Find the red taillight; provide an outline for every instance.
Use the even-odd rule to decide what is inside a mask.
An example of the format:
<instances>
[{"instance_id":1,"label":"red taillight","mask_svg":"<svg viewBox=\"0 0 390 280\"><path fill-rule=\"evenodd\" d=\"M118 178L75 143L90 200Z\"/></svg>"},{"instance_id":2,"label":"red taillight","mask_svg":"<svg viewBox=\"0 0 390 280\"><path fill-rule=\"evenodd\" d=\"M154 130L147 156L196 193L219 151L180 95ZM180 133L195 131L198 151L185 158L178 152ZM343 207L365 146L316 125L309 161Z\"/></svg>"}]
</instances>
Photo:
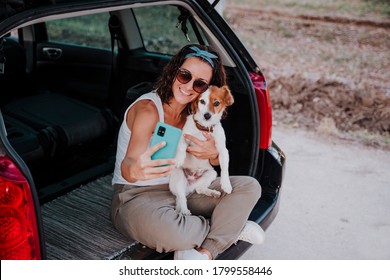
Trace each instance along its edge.
<instances>
[{"instance_id":1,"label":"red taillight","mask_svg":"<svg viewBox=\"0 0 390 280\"><path fill-rule=\"evenodd\" d=\"M40 245L34 204L30 187L26 180L19 170L8 157L0 156L0 259L41 259Z\"/></svg>"},{"instance_id":2,"label":"red taillight","mask_svg":"<svg viewBox=\"0 0 390 280\"><path fill-rule=\"evenodd\" d=\"M250 72L249 74L255 90L258 106L260 121L260 141L259 145L260 149L268 149L271 144L272 136L272 110L271 103L269 95L268 87L267 86L263 75L256 74Z\"/></svg>"}]
</instances>

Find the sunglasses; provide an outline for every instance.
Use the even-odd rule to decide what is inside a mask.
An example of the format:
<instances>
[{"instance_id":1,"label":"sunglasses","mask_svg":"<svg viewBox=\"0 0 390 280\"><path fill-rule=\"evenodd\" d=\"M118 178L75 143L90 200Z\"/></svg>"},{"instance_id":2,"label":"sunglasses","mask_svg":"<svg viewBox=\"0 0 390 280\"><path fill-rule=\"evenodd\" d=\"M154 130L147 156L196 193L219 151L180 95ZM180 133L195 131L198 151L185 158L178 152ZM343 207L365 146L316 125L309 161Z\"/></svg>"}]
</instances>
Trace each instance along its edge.
<instances>
[{"instance_id":1,"label":"sunglasses","mask_svg":"<svg viewBox=\"0 0 390 280\"><path fill-rule=\"evenodd\" d=\"M192 80L192 73L188 70L181 68L179 68L177 74L176 73L176 78L180 83L185 84L186 84ZM208 83L201 79L195 79L193 83L193 90L198 93L201 94L205 92L208 89L209 85Z\"/></svg>"}]
</instances>

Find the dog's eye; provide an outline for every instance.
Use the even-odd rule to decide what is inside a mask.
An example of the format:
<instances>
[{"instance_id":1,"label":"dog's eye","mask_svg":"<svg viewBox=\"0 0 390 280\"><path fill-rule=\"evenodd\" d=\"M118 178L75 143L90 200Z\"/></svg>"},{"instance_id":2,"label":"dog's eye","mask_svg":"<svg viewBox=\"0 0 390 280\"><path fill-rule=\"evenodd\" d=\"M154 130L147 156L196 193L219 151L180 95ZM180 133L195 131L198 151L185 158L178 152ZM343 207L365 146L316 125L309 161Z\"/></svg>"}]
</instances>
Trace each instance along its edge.
<instances>
[{"instance_id":1,"label":"dog's eye","mask_svg":"<svg viewBox=\"0 0 390 280\"><path fill-rule=\"evenodd\" d=\"M204 105L205 103L206 102L202 99L201 98L200 103Z\"/></svg>"},{"instance_id":2,"label":"dog's eye","mask_svg":"<svg viewBox=\"0 0 390 280\"><path fill-rule=\"evenodd\" d=\"M220 102L218 101L216 101L213 103L214 107L218 107L220 104Z\"/></svg>"}]
</instances>

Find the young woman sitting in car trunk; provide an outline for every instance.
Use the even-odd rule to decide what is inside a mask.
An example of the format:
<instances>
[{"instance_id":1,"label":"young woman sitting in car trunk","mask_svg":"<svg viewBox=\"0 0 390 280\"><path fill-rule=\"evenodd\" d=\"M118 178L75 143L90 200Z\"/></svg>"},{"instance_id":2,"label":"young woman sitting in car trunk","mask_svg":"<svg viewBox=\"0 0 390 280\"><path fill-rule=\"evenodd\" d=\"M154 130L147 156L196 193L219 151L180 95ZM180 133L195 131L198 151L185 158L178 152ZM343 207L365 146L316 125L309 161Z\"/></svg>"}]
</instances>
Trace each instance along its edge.
<instances>
[{"instance_id":1,"label":"young woman sitting in car trunk","mask_svg":"<svg viewBox=\"0 0 390 280\"><path fill-rule=\"evenodd\" d=\"M166 66L156 84L156 90L141 96L126 110L119 134L114 176L112 181L114 188L111 211L111 218L114 225L122 234L160 252L174 252L174 259L213 259L237 241L242 240L255 244L261 244L264 240L264 232L259 225L248 220L249 215L261 195L261 188L257 180L248 176L230 176L233 189L231 194L225 194L221 190L219 177L209 187L221 191L222 196L215 198L195 193L188 196L188 207L193 215L182 215L175 211L175 196L170 192L168 184L170 173L174 167L174 159L151 160L152 154L162 147L161 143L149 148L148 145L158 120L182 129L189 111L187 106L211 85L222 86L226 84L226 76L219 55L209 47L198 45L188 45L181 49ZM213 166L219 165L218 154L213 137L205 132L206 141L202 141L190 135L184 136L194 143L187 151L197 157L203 159L208 159ZM191 75L184 79L178 74L178 69L184 69Z\"/></svg>"}]
</instances>

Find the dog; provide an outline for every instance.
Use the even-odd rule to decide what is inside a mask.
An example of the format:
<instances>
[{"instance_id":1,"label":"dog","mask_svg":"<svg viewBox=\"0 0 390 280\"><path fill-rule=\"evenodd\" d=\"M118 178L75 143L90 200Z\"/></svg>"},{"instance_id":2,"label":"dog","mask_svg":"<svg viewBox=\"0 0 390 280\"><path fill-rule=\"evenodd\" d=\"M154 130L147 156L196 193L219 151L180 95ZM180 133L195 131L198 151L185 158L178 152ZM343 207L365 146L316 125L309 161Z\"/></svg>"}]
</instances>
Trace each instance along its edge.
<instances>
[{"instance_id":1,"label":"dog","mask_svg":"<svg viewBox=\"0 0 390 280\"><path fill-rule=\"evenodd\" d=\"M183 128L183 134L189 134L199 139L205 140L203 132L209 133L214 137L217 149L219 153L219 160L221 172L221 187L224 192L230 194L232 190L228 172L229 162L229 154L226 145L226 137L221 122L222 117L226 115L226 108L230 106L234 103L234 99L228 86L217 87L211 85L205 92L200 95L191 104L191 114L187 117L186 122ZM187 196L195 191L199 194L216 197L220 197L221 193L220 191L209 189L210 184L216 179L217 173L209 162L209 160L199 159L191 154L186 152L188 146L192 144L181 135L176 154L176 163L170 177L169 188L176 198L176 211L185 215L192 215L187 206Z\"/></svg>"}]
</instances>

